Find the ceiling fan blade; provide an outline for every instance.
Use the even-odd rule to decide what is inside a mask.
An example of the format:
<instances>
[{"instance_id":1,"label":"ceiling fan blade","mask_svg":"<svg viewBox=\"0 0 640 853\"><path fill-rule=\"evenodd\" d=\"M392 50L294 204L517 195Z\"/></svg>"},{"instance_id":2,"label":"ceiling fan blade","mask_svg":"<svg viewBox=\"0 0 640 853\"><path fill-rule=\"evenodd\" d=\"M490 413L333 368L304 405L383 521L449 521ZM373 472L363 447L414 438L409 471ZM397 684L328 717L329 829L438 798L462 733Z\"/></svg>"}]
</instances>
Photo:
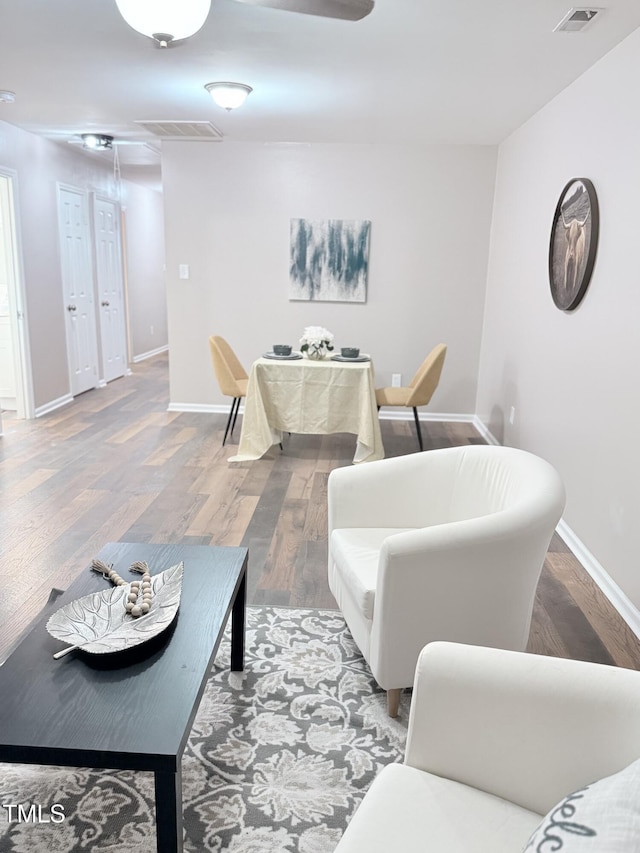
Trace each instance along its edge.
<instances>
[{"instance_id":1,"label":"ceiling fan blade","mask_svg":"<svg viewBox=\"0 0 640 853\"><path fill-rule=\"evenodd\" d=\"M374 0L236 0L245 4L270 8L299 13L353 21L361 20L371 12L375 5Z\"/></svg>"}]
</instances>

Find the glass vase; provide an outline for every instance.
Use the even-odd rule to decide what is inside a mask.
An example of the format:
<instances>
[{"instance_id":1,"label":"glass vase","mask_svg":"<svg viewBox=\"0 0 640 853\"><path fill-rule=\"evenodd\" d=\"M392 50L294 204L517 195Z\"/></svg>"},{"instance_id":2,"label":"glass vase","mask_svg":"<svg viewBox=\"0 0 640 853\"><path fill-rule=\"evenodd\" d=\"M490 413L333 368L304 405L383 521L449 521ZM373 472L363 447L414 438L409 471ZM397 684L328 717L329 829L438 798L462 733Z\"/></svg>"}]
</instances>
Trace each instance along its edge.
<instances>
[{"instance_id":1,"label":"glass vase","mask_svg":"<svg viewBox=\"0 0 640 853\"><path fill-rule=\"evenodd\" d=\"M309 343L308 348L305 353L307 357L312 360L321 360L325 358L328 353L328 351L324 343Z\"/></svg>"}]
</instances>

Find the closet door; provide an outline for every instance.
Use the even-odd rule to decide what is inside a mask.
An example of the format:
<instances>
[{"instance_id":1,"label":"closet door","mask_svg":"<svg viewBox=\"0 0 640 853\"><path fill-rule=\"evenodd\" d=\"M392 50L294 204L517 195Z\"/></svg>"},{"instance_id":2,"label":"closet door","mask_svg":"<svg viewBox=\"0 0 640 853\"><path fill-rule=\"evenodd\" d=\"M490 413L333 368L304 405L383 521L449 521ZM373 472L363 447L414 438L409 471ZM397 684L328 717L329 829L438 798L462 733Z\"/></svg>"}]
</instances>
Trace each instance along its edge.
<instances>
[{"instance_id":1,"label":"closet door","mask_svg":"<svg viewBox=\"0 0 640 853\"><path fill-rule=\"evenodd\" d=\"M115 202L94 197L93 204L93 214L96 266L96 276L99 305L98 310L101 343L102 373L104 381L108 382L124 375L126 371L126 328L124 304L124 291L120 234L119 208Z\"/></svg>"},{"instance_id":2,"label":"closet door","mask_svg":"<svg viewBox=\"0 0 640 853\"><path fill-rule=\"evenodd\" d=\"M61 254L61 266L65 311L71 393L73 397L99 385L97 335L91 255L91 249L86 194L78 190L58 186L58 208Z\"/></svg>"}]
</instances>

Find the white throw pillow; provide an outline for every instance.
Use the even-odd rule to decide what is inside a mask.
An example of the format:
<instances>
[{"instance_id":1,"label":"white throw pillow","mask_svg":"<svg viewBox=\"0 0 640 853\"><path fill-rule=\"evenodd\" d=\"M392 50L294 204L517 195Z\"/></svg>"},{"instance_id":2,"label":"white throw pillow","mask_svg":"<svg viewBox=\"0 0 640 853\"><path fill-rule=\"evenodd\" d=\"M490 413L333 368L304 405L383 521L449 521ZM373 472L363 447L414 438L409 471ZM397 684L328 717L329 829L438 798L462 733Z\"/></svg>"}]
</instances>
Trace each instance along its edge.
<instances>
[{"instance_id":1,"label":"white throw pillow","mask_svg":"<svg viewBox=\"0 0 640 853\"><path fill-rule=\"evenodd\" d=\"M527 843L523 853L640 853L640 759L621 771L593 783L569 795L553 807L543 819Z\"/></svg>"}]
</instances>

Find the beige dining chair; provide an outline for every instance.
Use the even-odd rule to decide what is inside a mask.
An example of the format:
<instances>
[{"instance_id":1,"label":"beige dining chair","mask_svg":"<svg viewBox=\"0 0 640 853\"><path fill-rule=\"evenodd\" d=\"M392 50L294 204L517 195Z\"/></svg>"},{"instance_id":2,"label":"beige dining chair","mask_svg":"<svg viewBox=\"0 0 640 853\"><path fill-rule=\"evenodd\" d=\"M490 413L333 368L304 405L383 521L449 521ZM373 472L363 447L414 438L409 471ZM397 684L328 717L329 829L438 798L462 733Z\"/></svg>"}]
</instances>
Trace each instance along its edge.
<instances>
[{"instance_id":1,"label":"beige dining chair","mask_svg":"<svg viewBox=\"0 0 640 853\"><path fill-rule=\"evenodd\" d=\"M222 444L224 445L230 430L232 436L238 412L241 398L246 397L248 378L247 374L234 352L226 340L219 336L209 336L209 342L214 371L221 391L225 396L233 397Z\"/></svg>"},{"instance_id":2,"label":"beige dining chair","mask_svg":"<svg viewBox=\"0 0 640 853\"><path fill-rule=\"evenodd\" d=\"M447 349L445 344L438 344L429 354L407 387L388 387L376 389L376 401L378 410L383 406L398 406L411 407L413 411L420 451L423 451L423 443L417 408L428 404L438 385L442 371Z\"/></svg>"}]
</instances>

